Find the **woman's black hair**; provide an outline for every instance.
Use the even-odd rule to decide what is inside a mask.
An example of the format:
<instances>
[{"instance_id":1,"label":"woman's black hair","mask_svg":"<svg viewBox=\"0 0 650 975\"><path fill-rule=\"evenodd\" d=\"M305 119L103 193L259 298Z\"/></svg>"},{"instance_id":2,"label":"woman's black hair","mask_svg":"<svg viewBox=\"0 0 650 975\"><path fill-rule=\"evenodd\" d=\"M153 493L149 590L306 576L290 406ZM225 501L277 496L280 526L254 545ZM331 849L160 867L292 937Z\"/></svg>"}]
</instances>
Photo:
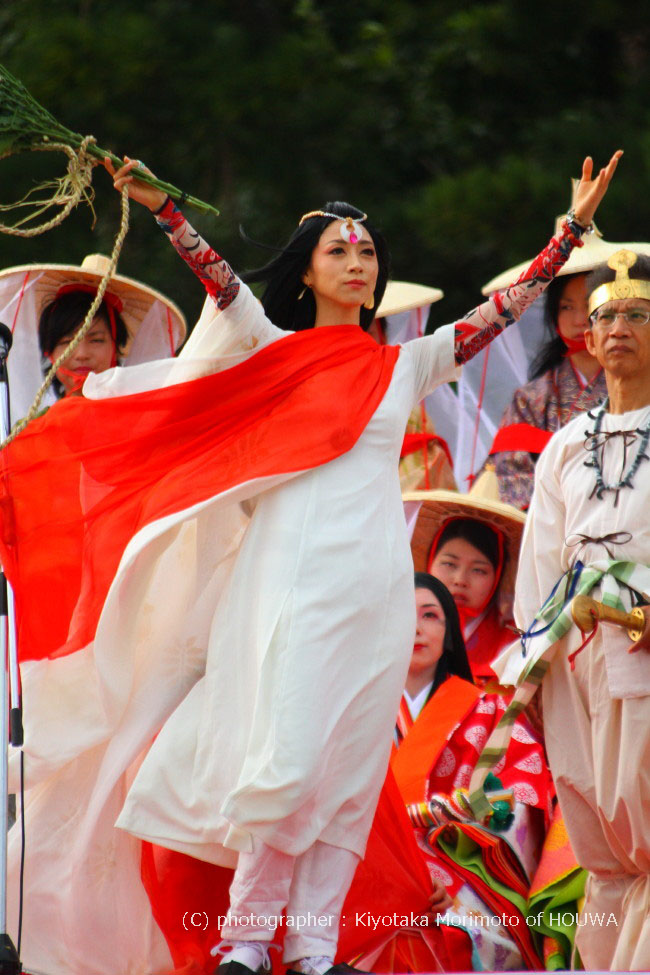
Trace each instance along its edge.
<instances>
[{"instance_id":1,"label":"woman's black hair","mask_svg":"<svg viewBox=\"0 0 650 975\"><path fill-rule=\"evenodd\" d=\"M529 370L529 380L534 380L560 365L567 353L567 346L557 331L557 325L560 303L566 286L575 275L556 276L547 287L545 303L544 322L549 334L549 338L539 351L531 363Z\"/></svg>"},{"instance_id":2,"label":"woman's black hair","mask_svg":"<svg viewBox=\"0 0 650 975\"><path fill-rule=\"evenodd\" d=\"M445 632L443 640L443 651L436 668L433 684L428 699L447 678L454 675L474 684L460 624L458 610L454 600L446 586L437 578L427 573L416 572L414 576L415 589L428 589L436 598L440 604L445 618Z\"/></svg>"},{"instance_id":3,"label":"woman's black hair","mask_svg":"<svg viewBox=\"0 0 650 975\"><path fill-rule=\"evenodd\" d=\"M39 319L38 334L40 350L45 356L49 356L64 337L76 331L82 323L95 297L92 293L84 291L71 291L58 296L44 308ZM122 317L116 312L114 312L116 349L120 350L128 343L129 333ZM106 303L102 301L96 316L105 320L110 329L110 317Z\"/></svg>"},{"instance_id":4,"label":"woman's black hair","mask_svg":"<svg viewBox=\"0 0 650 975\"><path fill-rule=\"evenodd\" d=\"M499 538L496 531L485 522L472 518L454 518L443 528L437 544L436 553L440 551L444 544L454 539L459 538L468 542L481 552L491 563L496 572L500 568Z\"/></svg>"},{"instance_id":5,"label":"woman's black hair","mask_svg":"<svg viewBox=\"0 0 650 975\"><path fill-rule=\"evenodd\" d=\"M312 328L315 324L316 306L314 296L308 287L304 292L303 297L299 297L305 288L302 278L310 263L313 252L325 228L331 223L333 218L320 216L307 218L294 232L282 249L272 260L261 268L249 271L240 276L248 283L264 283L266 287L261 297L261 301L268 318L281 329L296 331ZM374 294L374 309L360 308L360 326L366 330L370 327L384 294L390 270L390 257L386 241L380 231L367 221L363 223L371 237L375 248L379 269ZM321 209L338 217L362 218L363 213L349 204L339 201L326 203Z\"/></svg>"}]
</instances>

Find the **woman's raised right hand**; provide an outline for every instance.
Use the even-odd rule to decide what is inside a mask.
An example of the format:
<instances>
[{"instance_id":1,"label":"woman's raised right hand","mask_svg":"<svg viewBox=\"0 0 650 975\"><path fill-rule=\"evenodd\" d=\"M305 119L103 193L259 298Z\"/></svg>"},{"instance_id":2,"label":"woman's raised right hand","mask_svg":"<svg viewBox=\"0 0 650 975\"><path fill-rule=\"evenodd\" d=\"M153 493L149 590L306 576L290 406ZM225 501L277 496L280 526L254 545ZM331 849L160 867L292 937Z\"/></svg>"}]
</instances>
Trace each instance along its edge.
<instances>
[{"instance_id":1,"label":"woman's raised right hand","mask_svg":"<svg viewBox=\"0 0 650 975\"><path fill-rule=\"evenodd\" d=\"M132 160L125 156L125 164L117 171L109 158L104 159L104 166L113 178L114 188L120 192L124 186L128 186L129 197L145 206L153 212L161 208L166 199L166 194L161 190L137 179L138 170L153 176L153 173L138 160Z\"/></svg>"}]
</instances>

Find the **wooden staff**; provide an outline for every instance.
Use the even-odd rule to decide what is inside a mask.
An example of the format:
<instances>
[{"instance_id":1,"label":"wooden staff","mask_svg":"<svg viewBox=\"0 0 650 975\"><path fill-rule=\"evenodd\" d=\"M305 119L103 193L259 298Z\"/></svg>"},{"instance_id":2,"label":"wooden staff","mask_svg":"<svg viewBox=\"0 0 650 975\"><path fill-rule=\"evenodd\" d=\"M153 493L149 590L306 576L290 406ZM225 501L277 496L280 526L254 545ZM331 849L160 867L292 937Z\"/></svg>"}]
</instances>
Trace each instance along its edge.
<instances>
[{"instance_id":1,"label":"wooden staff","mask_svg":"<svg viewBox=\"0 0 650 975\"><path fill-rule=\"evenodd\" d=\"M598 621L608 622L618 626L626 628L629 636L634 643L640 639L645 628L645 617L643 612L638 606L629 613L613 608L584 595L578 595L571 601L571 612L573 620L583 633L591 631Z\"/></svg>"}]
</instances>

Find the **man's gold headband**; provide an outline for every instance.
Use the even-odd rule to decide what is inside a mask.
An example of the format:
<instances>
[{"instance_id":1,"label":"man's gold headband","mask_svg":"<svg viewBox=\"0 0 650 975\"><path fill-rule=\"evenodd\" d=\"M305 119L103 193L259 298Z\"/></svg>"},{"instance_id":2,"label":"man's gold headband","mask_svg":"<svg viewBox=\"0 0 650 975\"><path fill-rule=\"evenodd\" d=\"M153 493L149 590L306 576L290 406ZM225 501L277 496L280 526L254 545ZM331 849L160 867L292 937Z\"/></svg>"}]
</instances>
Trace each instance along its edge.
<instances>
[{"instance_id":1,"label":"man's gold headband","mask_svg":"<svg viewBox=\"0 0 650 975\"><path fill-rule=\"evenodd\" d=\"M650 280L630 278L628 271L636 263L638 255L634 252L626 249L621 249L612 255L606 264L617 272L614 281L603 283L591 293L588 300L589 316L600 306L608 301L625 299L635 297L650 300Z\"/></svg>"}]
</instances>

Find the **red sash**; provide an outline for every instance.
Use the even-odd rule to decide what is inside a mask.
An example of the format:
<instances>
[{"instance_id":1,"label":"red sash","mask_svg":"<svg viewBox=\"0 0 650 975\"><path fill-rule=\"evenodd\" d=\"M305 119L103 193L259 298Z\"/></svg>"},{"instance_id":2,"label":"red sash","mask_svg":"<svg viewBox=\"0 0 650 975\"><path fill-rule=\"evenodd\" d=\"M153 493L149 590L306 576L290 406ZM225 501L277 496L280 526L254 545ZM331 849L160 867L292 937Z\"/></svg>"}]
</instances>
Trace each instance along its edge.
<instances>
[{"instance_id":1,"label":"red sash","mask_svg":"<svg viewBox=\"0 0 650 975\"><path fill-rule=\"evenodd\" d=\"M405 434L400 454L401 459L414 453L420 450L426 449L431 444L436 444L442 448L449 463L453 468L453 461L448 444L443 438L435 434L427 432L414 432Z\"/></svg>"},{"instance_id":2,"label":"red sash","mask_svg":"<svg viewBox=\"0 0 650 975\"><path fill-rule=\"evenodd\" d=\"M490 456L498 452L513 451L522 451L537 454L541 453L553 435L553 431L541 429L527 423L514 423L501 428L497 432L489 452Z\"/></svg>"},{"instance_id":3,"label":"red sash","mask_svg":"<svg viewBox=\"0 0 650 975\"><path fill-rule=\"evenodd\" d=\"M307 470L331 461L354 446L387 390L399 352L397 347L379 346L356 326L343 325L299 332L268 346L233 368L188 382L148 392L102 400L74 397L60 402L34 422L3 452L4 474L0 480L0 558L15 591L19 625L19 652L22 659L63 655L79 649L92 640L105 598L129 539L146 524L214 497L240 484L259 478Z\"/></svg>"}]
</instances>

